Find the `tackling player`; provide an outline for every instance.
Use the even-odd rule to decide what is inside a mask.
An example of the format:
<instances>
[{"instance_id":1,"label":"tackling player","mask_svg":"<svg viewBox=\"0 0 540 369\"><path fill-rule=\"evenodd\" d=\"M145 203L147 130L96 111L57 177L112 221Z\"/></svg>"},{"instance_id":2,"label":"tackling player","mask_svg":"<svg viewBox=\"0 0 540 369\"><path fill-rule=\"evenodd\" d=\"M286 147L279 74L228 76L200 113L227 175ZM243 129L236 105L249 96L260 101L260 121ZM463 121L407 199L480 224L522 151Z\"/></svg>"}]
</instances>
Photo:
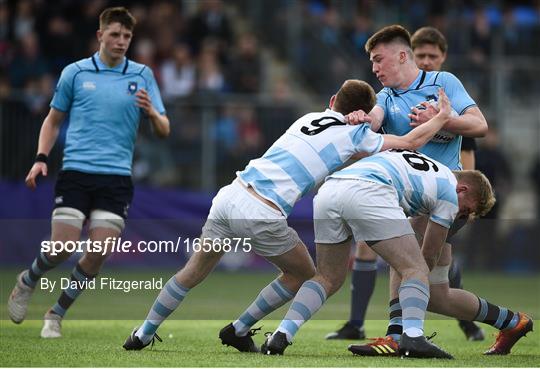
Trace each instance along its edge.
<instances>
[{"instance_id":1,"label":"tackling player","mask_svg":"<svg viewBox=\"0 0 540 369\"><path fill-rule=\"evenodd\" d=\"M222 344L234 347L242 352L258 352L257 348L251 338L256 331L250 328L259 320L292 299L302 284L315 274L315 268L306 247L293 229L289 227L286 220L296 202L323 181L325 177L357 154L368 155L391 148L419 147L427 142L447 121L449 112L441 111L429 122L401 137L390 135L381 135L371 131L369 123L356 126L346 124L345 115L350 113L354 118L357 110L370 111L375 104L375 92L366 82L348 79L330 100L330 108L323 112L310 113L298 119L268 150L262 157L251 161L243 171L237 172L237 178L229 185L221 189L213 200L207 221L202 230L201 239L222 240L234 237L249 238L254 252L264 257L279 268L281 274L261 291L254 301L238 319L222 329L219 334ZM123 345L126 350L139 350L152 343L160 325L181 303L189 291L203 281L223 256L223 252L213 249L209 252L195 252L184 267L170 279L159 294L142 325L134 329Z\"/></svg>"},{"instance_id":2,"label":"tackling player","mask_svg":"<svg viewBox=\"0 0 540 369\"><path fill-rule=\"evenodd\" d=\"M352 239L364 241L399 273L399 298L402 310L403 330L399 347L394 342L390 345L371 346L373 350L412 357L452 359L452 356L424 338L423 324L430 297L428 274L435 266L446 239L448 230L456 217L488 212L495 202L489 181L479 172L453 172L442 164L419 153L400 150L390 150L359 161L330 175L314 199L315 240L317 249L317 274L302 285L284 319L272 336L268 337L260 350L267 354L282 354L300 327L315 314L329 297L339 290L346 277L347 265ZM422 248L419 246L407 216L430 216ZM355 353L357 345L349 349Z\"/></svg>"}]
</instances>

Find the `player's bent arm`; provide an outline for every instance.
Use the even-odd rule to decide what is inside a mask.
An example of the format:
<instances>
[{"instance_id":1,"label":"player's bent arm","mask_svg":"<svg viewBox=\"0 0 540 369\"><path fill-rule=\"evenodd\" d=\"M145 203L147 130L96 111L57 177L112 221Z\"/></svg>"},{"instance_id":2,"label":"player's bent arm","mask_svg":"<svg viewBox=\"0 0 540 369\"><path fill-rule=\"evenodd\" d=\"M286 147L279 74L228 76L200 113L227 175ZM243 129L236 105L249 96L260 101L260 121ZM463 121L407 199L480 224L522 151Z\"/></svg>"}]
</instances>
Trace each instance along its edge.
<instances>
[{"instance_id":1,"label":"player's bent arm","mask_svg":"<svg viewBox=\"0 0 540 369\"><path fill-rule=\"evenodd\" d=\"M425 123L415 128L403 136L383 135L384 141L380 151L394 148L399 149L416 150L427 143L449 120L451 111L450 103L443 89L439 89L439 101L438 105L439 111L436 115Z\"/></svg>"},{"instance_id":2,"label":"player's bent arm","mask_svg":"<svg viewBox=\"0 0 540 369\"><path fill-rule=\"evenodd\" d=\"M169 136L170 132L170 123L168 117L165 115L160 114L154 109L155 114L148 115L150 120L154 131L156 135L161 138L165 138Z\"/></svg>"},{"instance_id":3,"label":"player's bent arm","mask_svg":"<svg viewBox=\"0 0 540 369\"><path fill-rule=\"evenodd\" d=\"M428 142L444 126L448 119L448 115L439 113L427 122L415 128L405 135L404 136L400 136L385 134L383 135L384 141L380 151L391 149L417 150Z\"/></svg>"},{"instance_id":4,"label":"player's bent arm","mask_svg":"<svg viewBox=\"0 0 540 369\"><path fill-rule=\"evenodd\" d=\"M465 111L465 113L459 116L451 117L450 118L444 127L445 130L457 134L467 137L484 137L488 130L488 125L486 120L480 109L477 107L471 107Z\"/></svg>"},{"instance_id":5,"label":"player's bent arm","mask_svg":"<svg viewBox=\"0 0 540 369\"><path fill-rule=\"evenodd\" d=\"M52 107L44 120L40 132L38 142L38 147L37 154L41 153L47 155L49 155L50 152L55 143L59 133L60 127L64 120L65 119L66 113L63 112Z\"/></svg>"},{"instance_id":6,"label":"player's bent arm","mask_svg":"<svg viewBox=\"0 0 540 369\"><path fill-rule=\"evenodd\" d=\"M368 114L372 119L371 120L371 127L372 131L377 132L381 128L383 120L384 120L384 111L380 106L376 105Z\"/></svg>"},{"instance_id":7,"label":"player's bent arm","mask_svg":"<svg viewBox=\"0 0 540 369\"><path fill-rule=\"evenodd\" d=\"M448 232L448 228L429 220L427 226L424 236L423 240L422 249L422 253L430 271L437 265L444 244L447 237Z\"/></svg>"}]
</instances>

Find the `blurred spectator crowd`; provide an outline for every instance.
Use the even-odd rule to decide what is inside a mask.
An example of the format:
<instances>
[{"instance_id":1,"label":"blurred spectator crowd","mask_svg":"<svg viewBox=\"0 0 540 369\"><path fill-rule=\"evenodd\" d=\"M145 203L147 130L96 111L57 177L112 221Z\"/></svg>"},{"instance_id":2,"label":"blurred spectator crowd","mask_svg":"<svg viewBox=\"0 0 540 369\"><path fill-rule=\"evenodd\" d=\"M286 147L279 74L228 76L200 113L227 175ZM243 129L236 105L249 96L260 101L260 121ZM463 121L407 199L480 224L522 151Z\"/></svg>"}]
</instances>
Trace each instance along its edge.
<instances>
[{"instance_id":1,"label":"blurred spectator crowd","mask_svg":"<svg viewBox=\"0 0 540 369\"><path fill-rule=\"evenodd\" d=\"M500 102L493 98L494 91L512 91L511 98L523 103L540 98L540 47L540 0L482 2L419 0L344 1L330 0L267 1L233 0L82 1L0 0L0 108L2 150L9 153L16 149L22 159L15 162L7 155L0 156L0 172L3 177L21 178L32 160L38 132L62 68L71 62L89 56L98 49L96 34L99 14L105 7L122 5L129 8L138 21L128 57L152 67L173 123L171 140L157 146L145 124L136 150L135 179L153 184L201 187L202 145L215 144L212 161L218 171L233 172L259 153L295 118L297 104L286 80L276 81L268 72L268 63L262 56L264 48L277 51L307 92L323 97L323 104L345 79L353 77L368 80L377 90L380 85L371 72L371 65L364 51L365 42L378 28L391 23L401 23L412 32L423 25L432 25L440 29L448 38L449 54L445 68L457 74L486 113ZM217 186L231 177L217 172ZM265 92L271 99L261 99ZM12 121L28 123L14 125Z\"/></svg>"},{"instance_id":2,"label":"blurred spectator crowd","mask_svg":"<svg viewBox=\"0 0 540 369\"><path fill-rule=\"evenodd\" d=\"M358 77L371 81L375 87L379 85L371 72L371 66L364 50L365 41L376 31L386 25L396 23L402 24L412 33L420 27L428 25L436 27L448 38L448 56L446 67L458 73L469 82L470 89L482 100L489 102L489 78L497 67L495 58L518 56L526 62L532 57L539 57L540 23L540 0L490 1L383 0L379 1L365 0L350 1L308 0L292 2L298 6L291 15L290 3L285 1L271 2L258 2L257 6L248 0L244 0L242 8L257 15L261 38L278 46L284 54L288 54L311 88L322 94L334 91L339 82L353 71ZM520 64L515 66L515 70L510 71L514 87L532 86L539 94L539 88L531 83L532 74ZM298 47L289 47L281 41L292 35ZM289 26L293 22L297 22L296 29ZM279 32L269 32L275 28Z\"/></svg>"},{"instance_id":3,"label":"blurred spectator crowd","mask_svg":"<svg viewBox=\"0 0 540 369\"><path fill-rule=\"evenodd\" d=\"M180 97L203 91L242 93L258 93L261 89L262 69L257 40L252 33L235 34L230 18L224 10L223 2L218 0L205 0L196 2L158 1L154 2L122 1L121 4L129 8L138 21L128 56L153 68L165 98ZM120 4L114 1L61 1L49 2L38 0L24 0L12 1L0 0L0 78L3 96L12 89L17 93L21 91L50 95L51 85L65 66L71 62L92 55L98 48L95 32L98 27L99 14L105 7Z\"/></svg>"},{"instance_id":4,"label":"blurred spectator crowd","mask_svg":"<svg viewBox=\"0 0 540 369\"><path fill-rule=\"evenodd\" d=\"M32 160L41 122L48 111L55 84L63 68L69 63L92 55L99 47L96 36L101 11L108 6L126 6L138 20L127 57L152 67L173 125L172 137L164 144L157 144L143 123L137 147L134 175L136 180L161 185L182 185L198 188L201 180L192 173L200 172L201 146L204 132L201 122L209 123L211 141L218 146L218 162L224 161L237 169L250 157L259 153L265 142L260 122L269 120L258 113L265 106L251 100L263 91L265 66L262 58L258 40L254 33L241 28L242 19L221 0L181 1L86 1L0 0L0 94L1 140L4 153L21 153L16 162L1 154L0 167L3 177L21 178ZM288 87L276 83L275 97L279 103L287 99ZM220 100L219 96L243 96L248 97L233 107ZM54 154L58 163L66 128L65 124Z\"/></svg>"}]
</instances>

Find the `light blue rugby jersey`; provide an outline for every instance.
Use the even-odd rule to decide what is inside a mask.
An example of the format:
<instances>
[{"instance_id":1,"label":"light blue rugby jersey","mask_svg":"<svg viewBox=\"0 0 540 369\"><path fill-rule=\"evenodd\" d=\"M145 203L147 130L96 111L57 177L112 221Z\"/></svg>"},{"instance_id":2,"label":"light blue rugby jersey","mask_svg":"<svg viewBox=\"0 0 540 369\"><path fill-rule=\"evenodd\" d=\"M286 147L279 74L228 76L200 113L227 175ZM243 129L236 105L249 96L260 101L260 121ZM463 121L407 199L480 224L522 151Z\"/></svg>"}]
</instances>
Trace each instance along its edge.
<instances>
[{"instance_id":1,"label":"light blue rugby jersey","mask_svg":"<svg viewBox=\"0 0 540 369\"><path fill-rule=\"evenodd\" d=\"M408 216L429 215L431 220L449 229L459 211L457 192L456 193L457 180L451 170L443 164L424 155L410 151L399 151L389 150L361 160L329 176L329 178L359 179L393 186L396 190L400 205Z\"/></svg>"},{"instance_id":2,"label":"light blue rugby jersey","mask_svg":"<svg viewBox=\"0 0 540 369\"><path fill-rule=\"evenodd\" d=\"M377 103L384 111L383 129L385 133L403 136L412 130L409 115L413 107L424 101L433 100L438 101L438 89L442 87L450 100L452 108L457 114L462 115L467 109L476 105L475 101L471 98L457 77L450 73L437 71L431 72L420 71L418 76L406 90L402 90L385 87L377 94ZM461 169L460 154L462 136L456 135L449 143L440 143L431 141L418 150L454 170Z\"/></svg>"},{"instance_id":3,"label":"light blue rugby jersey","mask_svg":"<svg viewBox=\"0 0 540 369\"><path fill-rule=\"evenodd\" d=\"M166 114L158 87L152 72L148 67L125 58L118 66L111 68L103 64L96 52L92 57L80 60L65 67L58 82L50 107L69 114L69 124L64 152L63 170L75 170L87 173L102 174L131 175L132 159L141 110L136 104L135 93L141 88L147 89L154 108L161 114Z\"/></svg>"},{"instance_id":4,"label":"light blue rugby jersey","mask_svg":"<svg viewBox=\"0 0 540 369\"><path fill-rule=\"evenodd\" d=\"M344 115L328 109L324 112L310 113L298 119L268 150L261 158L251 160L243 171L237 173L238 179L246 185L250 185L260 195L277 205L285 216L289 215L295 203L303 196L321 182L328 175L344 164L353 154L360 152L366 152L372 154L380 151L383 144L383 136L373 132L369 124L362 124L355 126L347 125L344 121Z\"/></svg>"}]
</instances>

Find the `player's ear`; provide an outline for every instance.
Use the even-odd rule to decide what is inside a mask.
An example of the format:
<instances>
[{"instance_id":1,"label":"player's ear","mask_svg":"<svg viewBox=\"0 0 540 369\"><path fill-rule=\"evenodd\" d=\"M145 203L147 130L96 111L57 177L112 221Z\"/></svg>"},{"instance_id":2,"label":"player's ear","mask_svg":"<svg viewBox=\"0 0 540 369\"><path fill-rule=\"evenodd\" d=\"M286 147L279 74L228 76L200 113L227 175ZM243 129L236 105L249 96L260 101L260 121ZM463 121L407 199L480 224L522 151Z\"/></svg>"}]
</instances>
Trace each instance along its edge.
<instances>
[{"instance_id":1,"label":"player's ear","mask_svg":"<svg viewBox=\"0 0 540 369\"><path fill-rule=\"evenodd\" d=\"M330 109L332 109L335 102L336 96L337 95L333 95L330 99L329 104Z\"/></svg>"},{"instance_id":2,"label":"player's ear","mask_svg":"<svg viewBox=\"0 0 540 369\"><path fill-rule=\"evenodd\" d=\"M399 56L399 62L402 64L406 62L407 60L407 53L404 51L400 51Z\"/></svg>"},{"instance_id":3,"label":"player's ear","mask_svg":"<svg viewBox=\"0 0 540 369\"><path fill-rule=\"evenodd\" d=\"M98 29L96 32L96 36L98 40L98 42L100 42L101 44L103 33L101 29Z\"/></svg>"},{"instance_id":4,"label":"player's ear","mask_svg":"<svg viewBox=\"0 0 540 369\"><path fill-rule=\"evenodd\" d=\"M466 192L469 190L469 186L467 184L459 183L458 184L456 188L456 191L457 193Z\"/></svg>"}]
</instances>

